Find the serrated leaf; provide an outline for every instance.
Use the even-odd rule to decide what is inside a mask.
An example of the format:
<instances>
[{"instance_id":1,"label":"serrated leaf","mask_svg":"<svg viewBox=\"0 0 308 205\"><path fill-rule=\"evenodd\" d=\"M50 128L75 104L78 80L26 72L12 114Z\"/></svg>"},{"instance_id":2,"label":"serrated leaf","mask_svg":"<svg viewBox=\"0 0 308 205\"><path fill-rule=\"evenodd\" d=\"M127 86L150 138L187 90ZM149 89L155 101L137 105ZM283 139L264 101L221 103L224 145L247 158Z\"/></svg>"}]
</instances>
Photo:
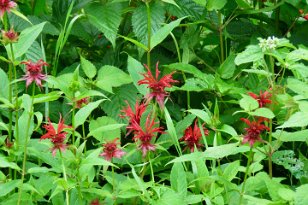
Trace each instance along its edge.
<instances>
[{"instance_id":1,"label":"serrated leaf","mask_svg":"<svg viewBox=\"0 0 308 205\"><path fill-rule=\"evenodd\" d=\"M294 200L294 205L307 205L308 203L308 184L304 184L304 185L299 186L296 190L295 197L294 195L295 202Z\"/></svg>"},{"instance_id":2,"label":"serrated leaf","mask_svg":"<svg viewBox=\"0 0 308 205\"><path fill-rule=\"evenodd\" d=\"M176 4L177 2L178 7L171 5L170 4L170 8L168 11L173 15L179 18L186 17L184 16L188 16L191 18L198 20L200 19L202 15L205 10L205 7L197 4L194 0L175 0Z\"/></svg>"},{"instance_id":3,"label":"serrated leaf","mask_svg":"<svg viewBox=\"0 0 308 205\"><path fill-rule=\"evenodd\" d=\"M79 110L78 111L75 116L75 129L79 126L85 123L86 120L93 110L97 108L101 102L102 103L105 100L103 99L104 100L100 100L93 102L92 102L83 107Z\"/></svg>"},{"instance_id":4,"label":"serrated leaf","mask_svg":"<svg viewBox=\"0 0 308 205\"><path fill-rule=\"evenodd\" d=\"M302 142L306 142L308 139L308 130L304 130L293 132L289 132L278 130L274 133L273 132L273 137L274 137L280 141L285 142L295 142L297 141Z\"/></svg>"},{"instance_id":5,"label":"serrated leaf","mask_svg":"<svg viewBox=\"0 0 308 205\"><path fill-rule=\"evenodd\" d=\"M263 54L261 49L260 46L256 45L248 45L245 50L237 55L235 59L235 63L236 65L240 65L245 63L249 63L252 62L257 61L263 58Z\"/></svg>"},{"instance_id":6,"label":"serrated leaf","mask_svg":"<svg viewBox=\"0 0 308 205\"><path fill-rule=\"evenodd\" d=\"M228 181L232 181L236 176L239 170L240 166L240 160L239 162L238 160L228 164L228 166L224 169L223 173L223 177Z\"/></svg>"},{"instance_id":7,"label":"serrated leaf","mask_svg":"<svg viewBox=\"0 0 308 205\"><path fill-rule=\"evenodd\" d=\"M142 85L138 85L138 81L143 79L145 77L141 74L146 72L143 65L138 61L132 57L128 55L127 69L132 79L135 86L142 95L144 96L148 93L149 89L148 90L147 85L143 84Z\"/></svg>"},{"instance_id":8,"label":"serrated leaf","mask_svg":"<svg viewBox=\"0 0 308 205\"><path fill-rule=\"evenodd\" d=\"M258 108L259 106L259 105L258 101L253 98L250 96L246 95L242 95L243 97L239 102L241 108L245 110L246 111L251 111Z\"/></svg>"},{"instance_id":9,"label":"serrated leaf","mask_svg":"<svg viewBox=\"0 0 308 205\"><path fill-rule=\"evenodd\" d=\"M274 114L270 109L262 107L263 108L259 108L252 112L250 114L254 116L264 117L269 119L273 119L275 116Z\"/></svg>"},{"instance_id":10,"label":"serrated leaf","mask_svg":"<svg viewBox=\"0 0 308 205\"><path fill-rule=\"evenodd\" d=\"M113 47L115 47L115 44L118 28L121 22L121 4L119 3L108 3L104 5L96 3L94 3L89 5L89 6L85 8L87 14L89 18L89 22L97 28L102 32L103 32L105 37L112 43Z\"/></svg>"},{"instance_id":11,"label":"serrated leaf","mask_svg":"<svg viewBox=\"0 0 308 205\"><path fill-rule=\"evenodd\" d=\"M177 21L173 21L170 23L165 25L152 35L151 40L151 49L152 49L164 40L170 33L174 28L176 28L185 17L181 18L176 20Z\"/></svg>"},{"instance_id":12,"label":"serrated leaf","mask_svg":"<svg viewBox=\"0 0 308 205\"><path fill-rule=\"evenodd\" d=\"M0 186L0 197L2 197L6 195L12 191L14 189L20 184L20 180L13 180L5 183L1 183Z\"/></svg>"},{"instance_id":13,"label":"serrated leaf","mask_svg":"<svg viewBox=\"0 0 308 205\"><path fill-rule=\"evenodd\" d=\"M219 10L223 8L227 2L227 0L218 0L220 1L214 0L208 0L207 3L207 5L206 6L209 11L215 10Z\"/></svg>"},{"instance_id":14,"label":"serrated leaf","mask_svg":"<svg viewBox=\"0 0 308 205\"><path fill-rule=\"evenodd\" d=\"M221 78L226 79L228 79L232 77L234 73L236 67L234 62L236 55L232 52L227 58L220 66L217 71L220 74Z\"/></svg>"},{"instance_id":15,"label":"serrated leaf","mask_svg":"<svg viewBox=\"0 0 308 205\"><path fill-rule=\"evenodd\" d=\"M128 74L116 67L108 65L104 66L98 71L96 86L111 93L113 93L112 88L114 87L118 87L122 85L131 83L133 81L132 80Z\"/></svg>"},{"instance_id":16,"label":"serrated leaf","mask_svg":"<svg viewBox=\"0 0 308 205\"><path fill-rule=\"evenodd\" d=\"M96 72L97 72L96 68L91 62L84 58L85 57L80 56L81 66L87 77L91 79L95 77L96 76Z\"/></svg>"},{"instance_id":17,"label":"serrated leaf","mask_svg":"<svg viewBox=\"0 0 308 205\"><path fill-rule=\"evenodd\" d=\"M306 112L297 112L293 114L292 114L287 121L286 121L281 125L278 127L276 128L283 128L300 127L304 127L308 125L308 113Z\"/></svg>"},{"instance_id":18,"label":"serrated leaf","mask_svg":"<svg viewBox=\"0 0 308 205\"><path fill-rule=\"evenodd\" d=\"M44 22L27 28L20 33L19 39L17 43L13 44L14 56L16 58L20 57L21 56L27 52L27 51L39 35L42 31L46 23L47 22ZM9 56L11 56L11 53L9 45L7 45L6 48L7 51Z\"/></svg>"},{"instance_id":19,"label":"serrated leaf","mask_svg":"<svg viewBox=\"0 0 308 205\"><path fill-rule=\"evenodd\" d=\"M181 163L174 163L171 170L170 177L171 188L182 196L184 196L185 197L187 193L187 185L186 174L183 167Z\"/></svg>"}]
</instances>

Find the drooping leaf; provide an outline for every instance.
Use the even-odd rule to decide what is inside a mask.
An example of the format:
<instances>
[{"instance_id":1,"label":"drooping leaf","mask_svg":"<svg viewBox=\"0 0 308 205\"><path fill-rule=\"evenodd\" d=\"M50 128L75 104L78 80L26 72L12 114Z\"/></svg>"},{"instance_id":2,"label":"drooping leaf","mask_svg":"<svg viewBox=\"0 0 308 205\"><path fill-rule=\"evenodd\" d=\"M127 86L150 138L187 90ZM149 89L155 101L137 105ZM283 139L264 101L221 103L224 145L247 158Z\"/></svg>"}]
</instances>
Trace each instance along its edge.
<instances>
[{"instance_id":1,"label":"drooping leaf","mask_svg":"<svg viewBox=\"0 0 308 205\"><path fill-rule=\"evenodd\" d=\"M273 119L275 116L273 112L268 108L262 107L263 108L259 108L249 114L252 114L250 115L263 117L270 119Z\"/></svg>"}]
</instances>

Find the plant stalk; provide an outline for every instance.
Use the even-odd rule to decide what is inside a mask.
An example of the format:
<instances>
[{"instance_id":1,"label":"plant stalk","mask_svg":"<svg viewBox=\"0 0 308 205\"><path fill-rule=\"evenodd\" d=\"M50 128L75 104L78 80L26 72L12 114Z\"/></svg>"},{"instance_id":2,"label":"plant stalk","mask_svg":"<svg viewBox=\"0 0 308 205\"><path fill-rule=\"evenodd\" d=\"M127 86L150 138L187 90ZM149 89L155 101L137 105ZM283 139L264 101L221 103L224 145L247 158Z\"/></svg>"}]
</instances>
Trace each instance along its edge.
<instances>
[{"instance_id":1,"label":"plant stalk","mask_svg":"<svg viewBox=\"0 0 308 205\"><path fill-rule=\"evenodd\" d=\"M250 166L253 158L253 154L252 149L251 147L250 150L248 160L246 169L243 183L242 188L240 195L239 205L241 205L242 204L243 196L245 190L246 180L248 175L249 169Z\"/></svg>"},{"instance_id":2,"label":"plant stalk","mask_svg":"<svg viewBox=\"0 0 308 205\"><path fill-rule=\"evenodd\" d=\"M66 173L66 169L64 164L64 160L61 150L59 150L62 163L63 176L66 183L68 185L67 177ZM69 205L69 195L68 190L69 189L65 188L66 201L66 205Z\"/></svg>"},{"instance_id":3,"label":"plant stalk","mask_svg":"<svg viewBox=\"0 0 308 205\"><path fill-rule=\"evenodd\" d=\"M147 37L148 42L147 59L147 66L148 66L150 70L151 68L151 54L150 56L151 48L151 12L150 7L148 2L146 2L147 12Z\"/></svg>"}]
</instances>

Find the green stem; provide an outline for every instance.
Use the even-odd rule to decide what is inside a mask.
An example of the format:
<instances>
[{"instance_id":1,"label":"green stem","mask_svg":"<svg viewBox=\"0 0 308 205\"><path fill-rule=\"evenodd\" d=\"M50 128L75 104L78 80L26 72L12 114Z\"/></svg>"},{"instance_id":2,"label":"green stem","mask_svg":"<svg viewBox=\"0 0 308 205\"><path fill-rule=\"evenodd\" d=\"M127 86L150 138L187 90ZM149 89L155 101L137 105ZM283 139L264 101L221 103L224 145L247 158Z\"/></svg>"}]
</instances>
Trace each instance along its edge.
<instances>
[{"instance_id":1,"label":"green stem","mask_svg":"<svg viewBox=\"0 0 308 205\"><path fill-rule=\"evenodd\" d=\"M113 190L114 197L117 197L116 196L116 194L114 194L114 193L116 190L116 183L115 185L116 180L115 179L114 168L115 167L111 166L112 170L112 182ZM116 199L117 198L114 198L114 204L116 205L117 203L116 204Z\"/></svg>"},{"instance_id":2,"label":"green stem","mask_svg":"<svg viewBox=\"0 0 308 205\"><path fill-rule=\"evenodd\" d=\"M151 66L151 54L150 56L151 48L151 12L149 4L146 1L147 13L147 30L148 44L147 59L147 65L149 68L150 70Z\"/></svg>"},{"instance_id":3,"label":"green stem","mask_svg":"<svg viewBox=\"0 0 308 205\"><path fill-rule=\"evenodd\" d=\"M29 138L29 132L31 124L31 120L33 113L34 93L35 95L35 85L33 82L32 87L32 96L30 109L29 114L29 118L27 123L26 136L24 147L24 154L23 158L22 173L21 184L19 188L18 197L18 203L16 204L20 205L21 201L22 192L24 179L25 178L26 170L27 151L27 146ZM20 144L20 141L19 142Z\"/></svg>"},{"instance_id":4,"label":"green stem","mask_svg":"<svg viewBox=\"0 0 308 205\"><path fill-rule=\"evenodd\" d=\"M68 185L67 177L66 172L65 163L64 165L64 160L61 150L59 150L62 163L63 176L66 183ZM69 197L68 188L65 188L66 201L66 205L69 205Z\"/></svg>"},{"instance_id":5,"label":"green stem","mask_svg":"<svg viewBox=\"0 0 308 205\"><path fill-rule=\"evenodd\" d=\"M153 184L155 184L155 181L153 168L152 163L150 157L150 153L148 153L148 159L150 166L151 176Z\"/></svg>"},{"instance_id":6,"label":"green stem","mask_svg":"<svg viewBox=\"0 0 308 205\"><path fill-rule=\"evenodd\" d=\"M220 24L219 27L219 31L220 47L220 53L221 63L225 62L224 61L224 48L223 33L223 28L222 15L220 11L218 12L219 24Z\"/></svg>"},{"instance_id":7,"label":"green stem","mask_svg":"<svg viewBox=\"0 0 308 205\"><path fill-rule=\"evenodd\" d=\"M72 129L73 127L72 136L72 144L76 143L75 142L75 102L73 103L72 118Z\"/></svg>"},{"instance_id":8,"label":"green stem","mask_svg":"<svg viewBox=\"0 0 308 205\"><path fill-rule=\"evenodd\" d=\"M247 164L245 174L243 183L242 188L240 195L239 205L243 204L242 203L243 196L245 189L246 181L248 174L250 165L252 161L253 157L252 147L251 149L250 147L250 150Z\"/></svg>"}]
</instances>

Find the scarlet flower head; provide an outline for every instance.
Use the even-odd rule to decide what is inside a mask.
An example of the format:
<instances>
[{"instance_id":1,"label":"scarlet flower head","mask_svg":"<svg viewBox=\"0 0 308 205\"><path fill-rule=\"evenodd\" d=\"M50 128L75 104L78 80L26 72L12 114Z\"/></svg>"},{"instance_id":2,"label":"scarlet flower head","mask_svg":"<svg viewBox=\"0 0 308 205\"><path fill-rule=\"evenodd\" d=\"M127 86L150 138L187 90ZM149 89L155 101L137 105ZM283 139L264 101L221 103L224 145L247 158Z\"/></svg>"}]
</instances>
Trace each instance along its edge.
<instances>
[{"instance_id":1,"label":"scarlet flower head","mask_svg":"<svg viewBox=\"0 0 308 205\"><path fill-rule=\"evenodd\" d=\"M191 152L194 152L195 146L198 150L202 145L201 143L200 145L200 141L202 137L202 134L200 129L197 123L198 122L197 118L194 123L194 127L190 126L185 130L184 135L180 140L181 141L185 141L185 142L187 146L185 149L189 148ZM204 128L204 124L203 123L202 128L203 130L205 135L208 135L209 133L209 131L208 130Z\"/></svg>"},{"instance_id":2,"label":"scarlet flower head","mask_svg":"<svg viewBox=\"0 0 308 205\"><path fill-rule=\"evenodd\" d=\"M22 79L26 80L26 87L27 87L34 81L40 87L42 87L42 85L41 81L46 79L47 76L46 75L42 73L42 67L44 66L48 66L48 64L42 60L40 59L35 63L30 60L23 62L20 63L27 65L26 66L26 75L24 75Z\"/></svg>"},{"instance_id":3,"label":"scarlet flower head","mask_svg":"<svg viewBox=\"0 0 308 205\"><path fill-rule=\"evenodd\" d=\"M17 33L17 31L16 33L12 27L9 31L3 31L5 30L0 31L2 32L2 40L5 45L9 43L13 43L17 42L19 37Z\"/></svg>"},{"instance_id":4,"label":"scarlet flower head","mask_svg":"<svg viewBox=\"0 0 308 205\"><path fill-rule=\"evenodd\" d=\"M99 201L99 199L95 199L91 201L90 204L91 205L101 205Z\"/></svg>"},{"instance_id":5,"label":"scarlet flower head","mask_svg":"<svg viewBox=\"0 0 308 205\"><path fill-rule=\"evenodd\" d=\"M130 133L135 131L131 125L134 123L139 124L140 124L140 120L142 116L142 115L145 111L147 106L147 104L143 103L144 102L140 103L137 100L136 102L134 110L132 108L126 100L127 107L120 111L124 114L119 116L122 118L123 118L127 117L129 121L129 125L127 127L128 131L127 135L131 134Z\"/></svg>"},{"instance_id":6,"label":"scarlet flower head","mask_svg":"<svg viewBox=\"0 0 308 205\"><path fill-rule=\"evenodd\" d=\"M79 109L83 107L83 106L88 104L89 102L89 97L84 97L86 98L83 98L79 100L76 101L75 107Z\"/></svg>"},{"instance_id":7,"label":"scarlet flower head","mask_svg":"<svg viewBox=\"0 0 308 205\"><path fill-rule=\"evenodd\" d=\"M256 121L249 121L249 120L245 118L242 118L240 119L248 125L248 128L245 128L246 132L246 133L243 140L243 144L249 142L251 148L253 146L256 141L262 142L263 141L260 136L260 134L264 131L269 131L269 128L263 124L260 124L267 120L266 118L261 117Z\"/></svg>"},{"instance_id":8,"label":"scarlet flower head","mask_svg":"<svg viewBox=\"0 0 308 205\"><path fill-rule=\"evenodd\" d=\"M61 115L60 114L59 124L58 122L57 131L54 127L49 118L48 120L48 124L43 125L44 128L46 129L47 133L42 136L41 136L40 140L46 139L50 139L54 146L51 149L53 157L54 155L55 157L57 149L60 151L64 152L67 147L67 144L64 143L66 136L67 132L63 131L63 129L67 128L71 128L71 126L68 126L64 124L64 118L63 120Z\"/></svg>"},{"instance_id":9,"label":"scarlet flower head","mask_svg":"<svg viewBox=\"0 0 308 205\"><path fill-rule=\"evenodd\" d=\"M177 83L178 81L173 79L172 76L175 72L173 72L162 77L163 78L158 79L160 72L158 69L158 61L156 64L156 71L155 78L152 74L148 66L144 65L147 69L147 73L143 73L144 79L138 81L138 85L145 84L149 85L147 87L151 89L151 93L147 95L147 101L149 101L155 97L158 103L162 108L164 105L164 98L169 95L165 90L166 87L172 87L172 83Z\"/></svg>"},{"instance_id":10,"label":"scarlet flower head","mask_svg":"<svg viewBox=\"0 0 308 205\"><path fill-rule=\"evenodd\" d=\"M254 93L250 92L248 93L250 96L258 101L259 105L260 108L265 106L267 104L271 104L272 102L272 100L270 99L272 96L272 94L267 91L264 92L260 91L260 95L258 95Z\"/></svg>"},{"instance_id":11,"label":"scarlet flower head","mask_svg":"<svg viewBox=\"0 0 308 205\"><path fill-rule=\"evenodd\" d=\"M148 151L155 151L155 145L151 142L153 137L155 136L155 133L164 133L163 128L164 127L153 127L158 124L153 117L152 121L150 118L151 113L147 116L145 126L145 130L143 130L139 124L135 122L134 121L130 127L130 129L131 129L135 130L133 139L140 142L140 145L137 147L142 151L143 157L145 157Z\"/></svg>"},{"instance_id":12,"label":"scarlet flower head","mask_svg":"<svg viewBox=\"0 0 308 205\"><path fill-rule=\"evenodd\" d=\"M14 1L8 0L0 0L0 17L2 18L4 14L6 11L9 12L10 12L11 9L17 6L17 5Z\"/></svg>"},{"instance_id":13,"label":"scarlet flower head","mask_svg":"<svg viewBox=\"0 0 308 205\"><path fill-rule=\"evenodd\" d=\"M126 153L117 147L117 145L121 143L117 142L119 139L117 138L112 141L108 142L107 141L104 145L103 143L103 153L100 154L100 156L103 156L106 160L111 161L112 158L120 158Z\"/></svg>"}]
</instances>

